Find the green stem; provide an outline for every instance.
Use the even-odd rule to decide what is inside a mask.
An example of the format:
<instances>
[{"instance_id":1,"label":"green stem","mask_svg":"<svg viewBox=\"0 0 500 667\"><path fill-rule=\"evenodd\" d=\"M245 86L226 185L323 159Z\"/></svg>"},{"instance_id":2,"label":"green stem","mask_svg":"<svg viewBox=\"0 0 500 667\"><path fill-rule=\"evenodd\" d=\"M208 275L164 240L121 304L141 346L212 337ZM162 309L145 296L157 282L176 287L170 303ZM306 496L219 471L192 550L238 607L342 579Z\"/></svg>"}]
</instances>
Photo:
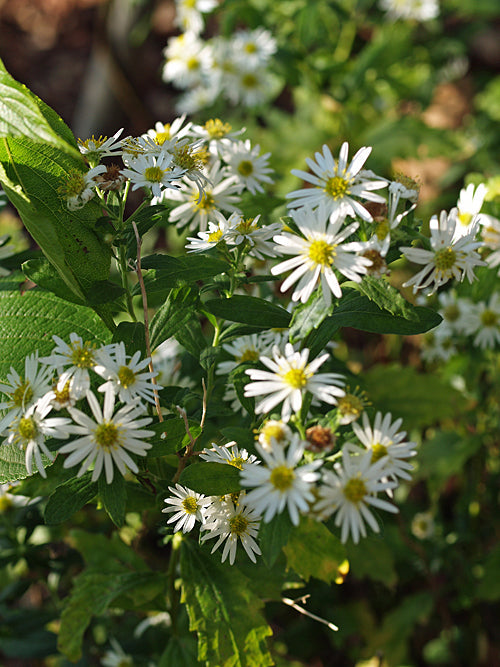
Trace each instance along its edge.
<instances>
[{"instance_id":1,"label":"green stem","mask_svg":"<svg viewBox=\"0 0 500 667\"><path fill-rule=\"evenodd\" d=\"M347 61L351 53L352 48L355 36L356 36L356 21L346 21L342 26L341 30L333 56L333 62L342 63Z\"/></svg>"},{"instance_id":2,"label":"green stem","mask_svg":"<svg viewBox=\"0 0 500 667\"><path fill-rule=\"evenodd\" d=\"M122 281L122 285L125 289L126 297L127 310L133 322L138 322L134 310L132 296L128 280L128 272L126 252L126 248L124 244L120 242L119 251L119 265L121 276Z\"/></svg>"}]
</instances>

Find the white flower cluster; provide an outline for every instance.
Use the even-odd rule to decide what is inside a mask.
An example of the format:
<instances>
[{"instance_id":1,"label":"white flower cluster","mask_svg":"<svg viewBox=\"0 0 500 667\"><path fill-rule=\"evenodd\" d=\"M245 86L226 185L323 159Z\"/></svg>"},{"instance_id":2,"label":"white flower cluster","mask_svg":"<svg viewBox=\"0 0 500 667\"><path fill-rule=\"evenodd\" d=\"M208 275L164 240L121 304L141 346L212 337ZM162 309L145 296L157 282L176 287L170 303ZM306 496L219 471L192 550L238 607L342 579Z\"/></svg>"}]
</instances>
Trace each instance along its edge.
<instances>
[{"instance_id":1,"label":"white flower cluster","mask_svg":"<svg viewBox=\"0 0 500 667\"><path fill-rule=\"evenodd\" d=\"M223 544L222 562L229 556L230 565L234 563L239 540L252 562L261 551L257 540L260 522L267 523L286 510L293 525L298 525L301 515L309 514L318 520L324 520L335 514L335 524L341 528L341 539L343 543L350 537L356 542L367 534L365 524L378 533L379 527L370 507L397 513L394 504L376 495L381 492L391 497L399 479L410 479L409 471L413 468L408 460L416 454L415 443L406 440L406 433L399 431L402 420L393 421L390 413L384 416L378 411L372 425L365 413L362 427L356 423L354 433L357 443L346 442L339 454L341 459L332 464L331 457L312 459L303 455L311 443L302 440L284 422L270 421L263 426L255 447L260 460L232 442L224 446L214 445L213 449L200 455L202 459L232 465L241 470L240 479L244 491L222 497L204 496L178 484L169 488L173 495L165 499L167 507L162 511L173 514L167 521L174 524L174 531L190 532L199 522L202 542L217 537L212 553Z\"/></svg>"},{"instance_id":2,"label":"white flower cluster","mask_svg":"<svg viewBox=\"0 0 500 667\"><path fill-rule=\"evenodd\" d=\"M177 16L177 24L182 31L181 35L170 38L164 52L166 60L163 69L163 80L184 91L177 104L178 111L182 113L194 113L220 99L224 99L235 105L253 107L264 103L276 95L280 86L278 80L269 70L270 60L277 48L275 40L268 30L261 27L254 30L239 30L229 38L218 36L203 41L201 34L204 28L203 14L212 11L218 3L213 0L178 0L176 4Z\"/></svg>"},{"instance_id":3,"label":"white flower cluster","mask_svg":"<svg viewBox=\"0 0 500 667\"><path fill-rule=\"evenodd\" d=\"M381 9L387 13L387 18L391 20L413 20L421 22L429 21L437 18L440 10L438 0L379 0L379 5Z\"/></svg>"},{"instance_id":4,"label":"white flower cluster","mask_svg":"<svg viewBox=\"0 0 500 667\"><path fill-rule=\"evenodd\" d=\"M26 356L23 375L12 368L5 382L0 384L0 392L6 397L0 404L0 409L6 411L0 421L0 433L4 438L2 445L15 445L25 452L25 463L28 474L33 474L33 459L40 474L46 477L43 455L51 462L56 458L46 442L47 437L66 441L72 435L80 436L56 449L60 454L69 454L64 463L66 468L79 464L78 478L93 466L92 481L96 481L103 472L108 483L112 483L115 466L123 476L127 469L137 473L139 469L133 457L145 455L151 444L145 441L154 433L143 429L153 420L145 415L148 402L154 402L154 391L159 387L152 384L155 373L145 370L150 359L141 360L139 351L129 357L122 342L98 347L84 341L73 332L68 343L57 336L53 336L56 346L49 356L39 358L37 353ZM105 380L97 389L103 397L103 405L91 388L91 372ZM65 410L69 416L58 417L48 416L53 411ZM87 404L85 412L75 405L84 398ZM116 399L124 405L115 410Z\"/></svg>"}]
</instances>

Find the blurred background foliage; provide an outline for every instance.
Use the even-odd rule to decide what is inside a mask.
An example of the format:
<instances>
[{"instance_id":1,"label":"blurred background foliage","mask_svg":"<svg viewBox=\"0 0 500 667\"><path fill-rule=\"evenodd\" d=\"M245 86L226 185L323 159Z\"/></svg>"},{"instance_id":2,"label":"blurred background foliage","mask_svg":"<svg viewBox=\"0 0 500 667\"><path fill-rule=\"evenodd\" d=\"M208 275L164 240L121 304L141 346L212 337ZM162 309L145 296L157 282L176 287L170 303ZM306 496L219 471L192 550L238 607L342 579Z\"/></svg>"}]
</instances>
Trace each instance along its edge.
<instances>
[{"instance_id":1,"label":"blurred background foliage","mask_svg":"<svg viewBox=\"0 0 500 667\"><path fill-rule=\"evenodd\" d=\"M420 356L422 337L382 336L345 330L337 353L377 408L402 418L410 436L420 444L414 480L398 489L399 520L386 523L382 538L371 537L349 555L350 570L341 572L332 586L311 577L306 591L312 595L309 610L338 624L337 634L278 603L270 603L267 615L274 629L274 655L277 665L384 667L464 666L495 667L500 664L500 539L499 506L500 441L499 437L500 365L498 352L463 347L447 364L425 365ZM279 44L271 66L280 83L280 92L270 104L253 109L232 107L223 101L192 116L198 123L217 116L237 127L246 126L248 138L270 152L277 175L274 194L281 196L297 185L289 170L304 167L304 160L327 142L334 154L345 139L353 151L364 145L374 146L369 167L387 178L399 171L421 183L419 213L423 218L454 205L463 183L487 181L494 200L500 142L500 9L497 0L441 0L439 18L428 22L388 21L376 2L365 0L225 0L208 18L205 35L229 35L237 28L267 27ZM161 80L162 52L169 38L177 33L173 0L0 0L0 55L9 71L57 111L79 137L114 133L120 126L134 136L175 117L176 91ZM25 505L9 494L0 497L0 656L4 667L70 665L55 652L60 604L84 563L77 548L79 526L96 534L96 548L102 548L99 535L112 533L105 514L89 506L75 515L69 535L66 525L45 527L41 513L44 500ZM110 610L91 622L80 665L96 665L111 637L119 637L124 650L143 664L164 646L165 626L150 626L139 639L132 634L138 620L137 613ZM157 516L142 521L139 499L137 511L130 513L120 535L158 569L162 568ZM0 213L0 233L9 233L22 251L30 243L11 209ZM192 646L184 646L185 664L192 664ZM165 239L154 237L150 244L163 244ZM29 496L29 479L21 491ZM499 289L497 280L486 292ZM392 282L401 284L396 271Z\"/></svg>"}]
</instances>

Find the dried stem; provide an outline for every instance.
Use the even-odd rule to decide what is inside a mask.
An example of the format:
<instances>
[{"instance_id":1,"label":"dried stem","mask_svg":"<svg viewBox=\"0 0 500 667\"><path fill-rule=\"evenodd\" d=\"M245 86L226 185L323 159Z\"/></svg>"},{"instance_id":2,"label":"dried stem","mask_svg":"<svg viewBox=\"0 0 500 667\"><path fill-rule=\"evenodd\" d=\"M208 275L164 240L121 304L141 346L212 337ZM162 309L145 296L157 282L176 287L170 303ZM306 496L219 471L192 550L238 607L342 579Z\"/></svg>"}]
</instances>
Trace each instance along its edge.
<instances>
[{"instance_id":1,"label":"dried stem","mask_svg":"<svg viewBox=\"0 0 500 667\"><path fill-rule=\"evenodd\" d=\"M136 237L137 245L137 258L136 271L140 286L141 292L144 315L145 337L147 355L150 359L149 366L150 373L154 373L150 342L148 309L146 292L142 273L141 262L141 254L142 240L138 232L136 223L132 221L132 225ZM154 375L151 379L153 386L155 405L160 423L163 419L158 393L156 379Z\"/></svg>"},{"instance_id":2,"label":"dried stem","mask_svg":"<svg viewBox=\"0 0 500 667\"><path fill-rule=\"evenodd\" d=\"M297 599L298 600L293 600L289 598L282 598L282 602L292 608L296 611L312 619L325 625L333 631L338 631L338 627L334 624L308 611L304 608L298 605L296 601L300 601L303 605L309 597L309 594Z\"/></svg>"}]
</instances>

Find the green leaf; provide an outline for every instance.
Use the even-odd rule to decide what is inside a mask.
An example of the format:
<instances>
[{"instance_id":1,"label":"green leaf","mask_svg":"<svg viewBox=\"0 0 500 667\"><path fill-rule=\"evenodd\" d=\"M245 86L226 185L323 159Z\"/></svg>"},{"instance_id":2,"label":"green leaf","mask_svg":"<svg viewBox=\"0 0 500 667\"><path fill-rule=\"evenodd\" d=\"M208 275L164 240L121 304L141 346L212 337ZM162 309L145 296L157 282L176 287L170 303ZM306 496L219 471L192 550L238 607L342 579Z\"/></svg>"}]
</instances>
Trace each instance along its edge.
<instances>
[{"instance_id":1,"label":"green leaf","mask_svg":"<svg viewBox=\"0 0 500 667\"><path fill-rule=\"evenodd\" d=\"M263 299L250 296L235 295L229 298L211 299L205 302L204 307L210 312L217 316L229 321L268 328L284 328L288 327L291 317L290 313L281 307Z\"/></svg>"},{"instance_id":2,"label":"green leaf","mask_svg":"<svg viewBox=\"0 0 500 667\"><path fill-rule=\"evenodd\" d=\"M229 567L199 549L185 539L182 544L180 563L182 582L182 600L186 605L190 623L190 630L196 631L198 636L198 659L209 665L220 667L266 667L272 665L273 661L265 645L265 638L273 633L261 613L264 603L252 592L247 579L235 566Z\"/></svg>"},{"instance_id":3,"label":"green leaf","mask_svg":"<svg viewBox=\"0 0 500 667\"><path fill-rule=\"evenodd\" d=\"M13 136L30 138L34 141L47 143L67 151L78 153L76 143L71 133L60 117L22 84L9 75L2 61L0 59L0 137Z\"/></svg>"},{"instance_id":4,"label":"green leaf","mask_svg":"<svg viewBox=\"0 0 500 667\"><path fill-rule=\"evenodd\" d=\"M155 349L160 343L169 338L176 335L189 321L195 311L198 304L198 290L193 287L185 287L172 289L165 304L158 309L151 321L150 333L152 349Z\"/></svg>"},{"instance_id":5,"label":"green leaf","mask_svg":"<svg viewBox=\"0 0 500 667\"><path fill-rule=\"evenodd\" d=\"M147 453L147 458L156 458L175 453L186 447L190 442L190 438L186 430L185 424L183 419L174 417L148 426L149 430L154 430L158 437L153 442L153 447ZM201 433L201 429L199 423L192 420L188 420L188 425L192 436L195 440Z\"/></svg>"},{"instance_id":6,"label":"green leaf","mask_svg":"<svg viewBox=\"0 0 500 667\"><path fill-rule=\"evenodd\" d=\"M331 584L337 577L339 566L346 558L345 548L337 538L322 524L311 518L302 517L300 524L292 531L287 544L283 549L287 558L288 565L307 582L311 576Z\"/></svg>"},{"instance_id":7,"label":"green leaf","mask_svg":"<svg viewBox=\"0 0 500 667\"><path fill-rule=\"evenodd\" d=\"M353 287L366 296L372 301L377 304L380 308L389 312L395 316L402 317L407 320L411 321L418 322L419 318L415 307L410 303L384 278L377 278L370 276L365 276L360 283L352 283Z\"/></svg>"},{"instance_id":8,"label":"green leaf","mask_svg":"<svg viewBox=\"0 0 500 667\"><path fill-rule=\"evenodd\" d=\"M203 461L203 462L193 464L185 468L180 477L179 483L199 493L220 496L240 491L241 487L240 482L240 470L229 464Z\"/></svg>"},{"instance_id":9,"label":"green leaf","mask_svg":"<svg viewBox=\"0 0 500 667\"><path fill-rule=\"evenodd\" d=\"M412 366L403 367L395 365L380 365L363 372L363 382L364 388L379 410L392 413L394 418L402 417L405 430L429 426L437 421L459 414L466 407L466 400L459 392L435 375L419 374Z\"/></svg>"},{"instance_id":10,"label":"green leaf","mask_svg":"<svg viewBox=\"0 0 500 667\"><path fill-rule=\"evenodd\" d=\"M283 547L287 544L291 531L294 528L287 511L275 516L269 523L261 522L259 530L259 541L263 557L265 562L268 567L272 567L281 553Z\"/></svg>"},{"instance_id":11,"label":"green leaf","mask_svg":"<svg viewBox=\"0 0 500 667\"><path fill-rule=\"evenodd\" d=\"M127 495L125 481L123 477L115 467L112 483L108 484L105 479L104 473L99 477L98 486L99 496L103 504L104 508L115 525L119 528L124 524L126 507Z\"/></svg>"},{"instance_id":12,"label":"green leaf","mask_svg":"<svg viewBox=\"0 0 500 667\"><path fill-rule=\"evenodd\" d=\"M81 554L87 566L97 571L103 571L124 572L132 570L137 571L148 571L147 565L133 549L121 540L117 532L113 533L110 538L101 533L91 533L86 530L73 529L70 533L70 545Z\"/></svg>"},{"instance_id":13,"label":"green leaf","mask_svg":"<svg viewBox=\"0 0 500 667\"><path fill-rule=\"evenodd\" d=\"M185 636L170 636L167 646L161 656L158 663L158 667L199 667L200 664L197 658L197 642L193 637Z\"/></svg>"},{"instance_id":14,"label":"green leaf","mask_svg":"<svg viewBox=\"0 0 500 667\"><path fill-rule=\"evenodd\" d=\"M229 382L233 384L238 398L241 404L249 414L254 414L255 410L255 398L251 397L246 397L244 393L245 386L251 381L246 371L247 369L255 367L255 364L249 363L242 363L235 367L230 373L228 378Z\"/></svg>"},{"instance_id":15,"label":"green leaf","mask_svg":"<svg viewBox=\"0 0 500 667\"><path fill-rule=\"evenodd\" d=\"M363 539L361 545L356 545L351 542L346 543L347 558L350 565L350 573L357 579L367 577L375 581L379 581L392 588L397 582L397 574L395 569L394 556L393 552L387 542L379 537L368 537Z\"/></svg>"},{"instance_id":16,"label":"green leaf","mask_svg":"<svg viewBox=\"0 0 500 667\"><path fill-rule=\"evenodd\" d=\"M476 588L476 596L480 599L484 600L495 601L500 598L500 545L496 545L487 556L484 562L484 568L483 575Z\"/></svg>"},{"instance_id":17,"label":"green leaf","mask_svg":"<svg viewBox=\"0 0 500 667\"><path fill-rule=\"evenodd\" d=\"M206 280L227 271L229 265L224 261L210 256L190 254L183 257L173 257L166 255L152 255L142 259L142 268L152 270L143 277L147 293L162 292L167 288L176 287L188 283L192 284L198 281ZM139 293L137 285L133 293Z\"/></svg>"},{"instance_id":18,"label":"green leaf","mask_svg":"<svg viewBox=\"0 0 500 667\"><path fill-rule=\"evenodd\" d=\"M59 486L55 490L50 496L44 511L44 519L46 524L53 525L61 523L71 518L71 516L94 498L97 493L97 484L91 481L92 473L86 473L80 478L73 478Z\"/></svg>"},{"instance_id":19,"label":"green leaf","mask_svg":"<svg viewBox=\"0 0 500 667\"><path fill-rule=\"evenodd\" d=\"M300 304L293 309L289 335L291 343L295 343L306 338L312 330L317 328L330 313L331 309L327 307L324 300L322 291L318 289L311 297L306 304Z\"/></svg>"},{"instance_id":20,"label":"green leaf","mask_svg":"<svg viewBox=\"0 0 500 667\"><path fill-rule=\"evenodd\" d=\"M145 358L147 354L146 350L145 329L143 322L120 322L113 333L112 340L113 343L124 342L128 354L132 355L137 351L141 351L141 356Z\"/></svg>"}]
</instances>

